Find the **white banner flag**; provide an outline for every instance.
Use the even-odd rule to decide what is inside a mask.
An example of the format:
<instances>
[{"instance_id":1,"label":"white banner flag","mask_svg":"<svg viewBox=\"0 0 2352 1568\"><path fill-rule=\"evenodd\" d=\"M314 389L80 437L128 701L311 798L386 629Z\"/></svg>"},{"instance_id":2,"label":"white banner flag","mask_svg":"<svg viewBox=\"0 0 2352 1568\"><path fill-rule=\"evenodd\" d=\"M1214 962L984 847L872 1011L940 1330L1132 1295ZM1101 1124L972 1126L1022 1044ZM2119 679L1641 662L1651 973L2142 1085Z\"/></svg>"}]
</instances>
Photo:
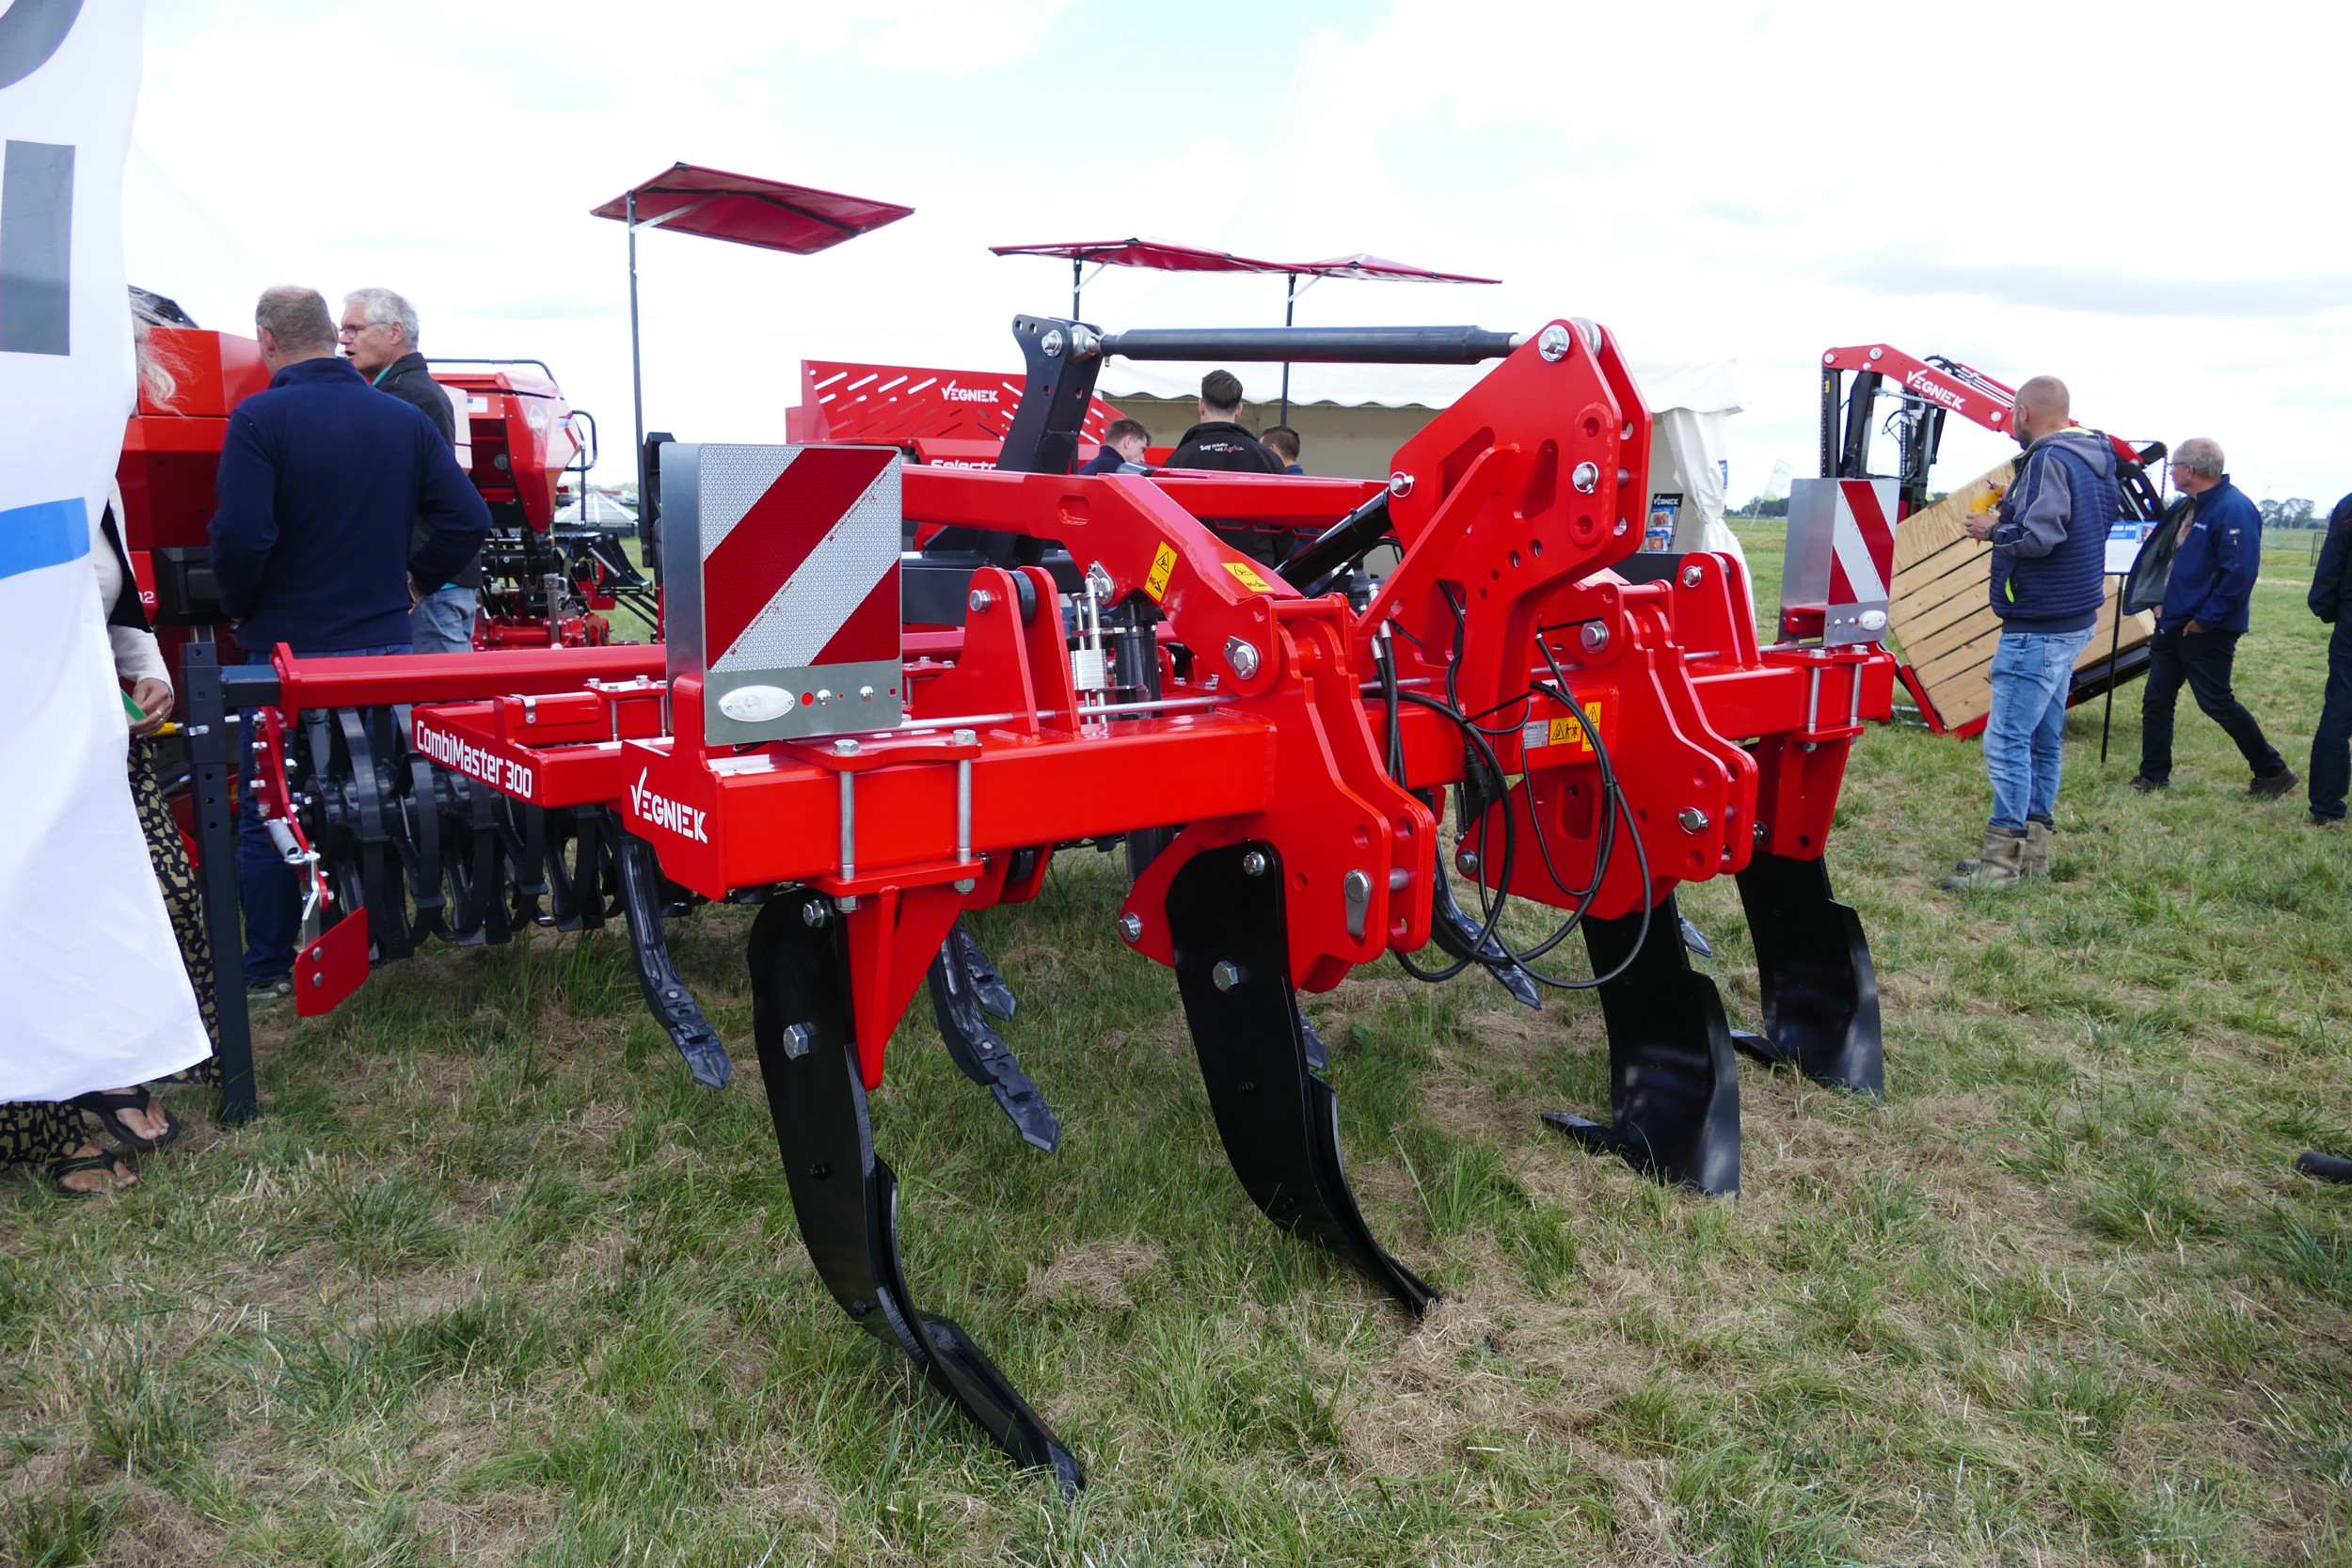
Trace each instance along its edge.
<instances>
[{"instance_id":1,"label":"white banner flag","mask_svg":"<svg viewBox=\"0 0 2352 1568\"><path fill-rule=\"evenodd\" d=\"M142 0L14 0L0 8L0 1100L50 1100L151 1080L202 1059L210 1051L133 807L126 774L127 728L89 557L92 520L104 506L132 402L133 358L120 234L120 189L141 66ZM240 955L218 956L233 974Z\"/></svg>"}]
</instances>

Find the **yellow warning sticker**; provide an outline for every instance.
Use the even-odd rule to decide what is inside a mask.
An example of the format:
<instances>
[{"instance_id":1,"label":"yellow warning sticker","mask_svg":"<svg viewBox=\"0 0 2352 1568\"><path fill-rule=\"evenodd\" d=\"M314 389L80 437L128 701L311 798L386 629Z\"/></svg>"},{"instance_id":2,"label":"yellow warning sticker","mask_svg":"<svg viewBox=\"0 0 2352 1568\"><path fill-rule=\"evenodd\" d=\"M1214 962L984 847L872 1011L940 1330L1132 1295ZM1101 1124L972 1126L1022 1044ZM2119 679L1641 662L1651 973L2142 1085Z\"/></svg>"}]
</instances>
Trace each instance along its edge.
<instances>
[{"instance_id":1,"label":"yellow warning sticker","mask_svg":"<svg viewBox=\"0 0 2352 1568\"><path fill-rule=\"evenodd\" d=\"M1548 721L1536 721L1525 725L1522 736L1523 750L1544 747L1564 747L1575 753L1586 756L1595 754L1583 728L1573 717L1560 717ZM1610 737L1605 718L1605 700L1597 697L1582 701L1581 705L1595 729L1601 732L1605 743Z\"/></svg>"},{"instance_id":2,"label":"yellow warning sticker","mask_svg":"<svg viewBox=\"0 0 2352 1568\"><path fill-rule=\"evenodd\" d=\"M1270 592L1270 586L1249 564L1237 561L1223 562L1225 569L1244 586L1254 592L1263 593Z\"/></svg>"},{"instance_id":3,"label":"yellow warning sticker","mask_svg":"<svg viewBox=\"0 0 2352 1568\"><path fill-rule=\"evenodd\" d=\"M1164 542L1157 546L1152 565L1143 586L1148 596L1156 604L1163 599L1176 561L1176 553L1171 545Z\"/></svg>"}]
</instances>

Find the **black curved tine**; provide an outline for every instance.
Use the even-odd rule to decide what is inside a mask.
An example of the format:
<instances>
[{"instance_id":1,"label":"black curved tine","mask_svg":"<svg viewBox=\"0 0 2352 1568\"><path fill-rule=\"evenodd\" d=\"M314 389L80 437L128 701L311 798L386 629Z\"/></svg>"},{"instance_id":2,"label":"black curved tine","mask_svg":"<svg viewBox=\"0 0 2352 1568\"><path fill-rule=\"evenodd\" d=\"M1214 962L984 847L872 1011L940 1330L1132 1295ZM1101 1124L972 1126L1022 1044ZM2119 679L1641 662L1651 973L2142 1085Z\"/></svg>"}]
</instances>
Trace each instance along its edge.
<instances>
[{"instance_id":1,"label":"black curved tine","mask_svg":"<svg viewBox=\"0 0 2352 1568\"><path fill-rule=\"evenodd\" d=\"M1239 1180L1262 1212L1277 1223L1333 1251L1417 1316L1438 1300L1437 1292L1378 1244L1361 1215L1348 1183L1340 1147L1337 1096L1309 1065L1304 1024L1290 978L1281 860L1271 844L1247 843L1198 853L1172 879L1165 906L1174 952L1177 981L1221 1141Z\"/></svg>"},{"instance_id":2,"label":"black curved tine","mask_svg":"<svg viewBox=\"0 0 2352 1568\"><path fill-rule=\"evenodd\" d=\"M960 918L951 928L947 942L961 958L962 970L982 1010L1001 1022L1009 1022L1015 1016L1017 1002L1013 992L970 931Z\"/></svg>"},{"instance_id":3,"label":"black curved tine","mask_svg":"<svg viewBox=\"0 0 2352 1568\"><path fill-rule=\"evenodd\" d=\"M1763 1034L1734 1033L1734 1046L1774 1065L1792 1066L1818 1083L1873 1096L1884 1094L1884 1069L1879 998L1868 943L1856 911L1834 899L1824 861L1793 859L1759 851L1736 877L1757 956Z\"/></svg>"},{"instance_id":4,"label":"black curved tine","mask_svg":"<svg viewBox=\"0 0 2352 1568\"><path fill-rule=\"evenodd\" d=\"M385 780L377 766L373 719L375 710L335 709L344 745L358 813L356 832L363 896L370 914L369 936L375 962L396 961L411 955L413 941L405 899L405 880L398 876L383 787Z\"/></svg>"},{"instance_id":5,"label":"black curved tine","mask_svg":"<svg viewBox=\"0 0 2352 1568\"><path fill-rule=\"evenodd\" d=\"M1609 1041L1612 1088L1611 1122L1606 1125L1565 1113L1543 1113L1543 1120L1590 1148L1615 1154L1662 1180L1687 1185L1712 1196L1738 1192L1740 1151L1737 1068L1727 1022L1713 980L1691 968L1676 901L1670 896L1649 911L1604 920L1587 914L1581 925L1595 974L1617 974L1598 987Z\"/></svg>"},{"instance_id":6,"label":"black curved tine","mask_svg":"<svg viewBox=\"0 0 2352 1568\"><path fill-rule=\"evenodd\" d=\"M1441 874L1434 879L1432 935L1437 944L1454 959L1475 958L1514 999L1532 1010L1541 1010L1541 991L1534 977L1503 953L1499 942L1490 935L1483 945L1476 944L1481 924L1470 921L1459 907L1449 880Z\"/></svg>"},{"instance_id":7,"label":"black curved tine","mask_svg":"<svg viewBox=\"0 0 2352 1568\"><path fill-rule=\"evenodd\" d=\"M651 846L629 832L614 818L605 822L618 873L632 962L649 1010L680 1054L695 1082L712 1089L723 1089L732 1077L732 1064L718 1032L707 1021L690 989L678 975L667 948L658 859Z\"/></svg>"},{"instance_id":8,"label":"black curved tine","mask_svg":"<svg viewBox=\"0 0 2352 1568\"><path fill-rule=\"evenodd\" d=\"M1025 1467L1048 1469L1065 1498L1084 1486L1076 1460L1007 1378L951 1320L915 1308L902 1274L897 1234L896 1175L874 1152L866 1099L857 1069L854 1031L848 1000L846 937L823 896L801 889L769 900L754 922L748 953L754 1001L754 1031L778 1142L803 1237L819 1275L853 1322L913 1359L937 1391L953 1402Z\"/></svg>"},{"instance_id":9,"label":"black curved tine","mask_svg":"<svg viewBox=\"0 0 2352 1568\"><path fill-rule=\"evenodd\" d=\"M970 981L970 968L959 952L960 923L952 928L929 970L930 991L938 1030L952 1060L970 1080L987 1088L1025 1141L1049 1154L1057 1151L1059 1122L1048 1101L989 1022L978 989ZM977 953L976 942L968 950Z\"/></svg>"}]
</instances>

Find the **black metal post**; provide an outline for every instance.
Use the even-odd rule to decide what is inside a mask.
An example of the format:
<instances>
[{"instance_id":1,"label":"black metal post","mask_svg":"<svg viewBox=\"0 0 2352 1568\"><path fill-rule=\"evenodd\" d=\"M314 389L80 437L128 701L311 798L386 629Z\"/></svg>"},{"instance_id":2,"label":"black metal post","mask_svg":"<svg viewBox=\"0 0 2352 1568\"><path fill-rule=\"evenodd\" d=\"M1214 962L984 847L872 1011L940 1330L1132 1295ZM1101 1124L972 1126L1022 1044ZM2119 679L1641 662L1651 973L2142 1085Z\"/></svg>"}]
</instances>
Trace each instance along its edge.
<instances>
[{"instance_id":1,"label":"black metal post","mask_svg":"<svg viewBox=\"0 0 2352 1568\"><path fill-rule=\"evenodd\" d=\"M1279 425L1287 426L1291 364L1285 360L1282 370ZM1293 326L1296 288L1296 274L1287 274L1285 322L1285 328Z\"/></svg>"},{"instance_id":2,"label":"black metal post","mask_svg":"<svg viewBox=\"0 0 2352 1568\"><path fill-rule=\"evenodd\" d=\"M236 865L235 800L231 786L235 763L216 649L210 641L190 642L183 656L187 705L186 734L192 774L204 920L213 952L222 1122L236 1126L251 1119L258 1112L243 957L244 947Z\"/></svg>"},{"instance_id":3,"label":"black metal post","mask_svg":"<svg viewBox=\"0 0 2352 1568\"><path fill-rule=\"evenodd\" d=\"M1072 260L1073 263L1073 304L1072 318L1073 322L1082 319L1080 305L1082 279L1083 258L1073 256Z\"/></svg>"},{"instance_id":4,"label":"black metal post","mask_svg":"<svg viewBox=\"0 0 2352 1568\"><path fill-rule=\"evenodd\" d=\"M2114 694L2116 683L2116 663L2120 654L2120 637L2122 621L2125 612L2125 601L2129 585L2129 574L2124 574L2119 584L2105 698L2102 735L2101 760L2103 766L2107 762Z\"/></svg>"}]
</instances>

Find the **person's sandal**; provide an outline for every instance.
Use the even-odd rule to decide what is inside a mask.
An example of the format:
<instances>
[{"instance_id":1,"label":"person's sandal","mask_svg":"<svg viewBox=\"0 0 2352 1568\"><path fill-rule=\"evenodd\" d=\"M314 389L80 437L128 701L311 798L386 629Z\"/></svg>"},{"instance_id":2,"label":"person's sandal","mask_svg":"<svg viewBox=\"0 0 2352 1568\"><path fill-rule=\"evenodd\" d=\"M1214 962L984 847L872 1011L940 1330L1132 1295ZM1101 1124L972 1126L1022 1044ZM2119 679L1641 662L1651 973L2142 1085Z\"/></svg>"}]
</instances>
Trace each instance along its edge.
<instances>
[{"instance_id":1,"label":"person's sandal","mask_svg":"<svg viewBox=\"0 0 2352 1568\"><path fill-rule=\"evenodd\" d=\"M137 1178L129 1168L122 1153L118 1150L103 1150L87 1156L65 1156L50 1162L41 1167L42 1174L58 1196L72 1199L85 1199L135 1184ZM113 1179L106 1187L76 1188L67 1185L67 1177L89 1171L104 1171Z\"/></svg>"},{"instance_id":2,"label":"person's sandal","mask_svg":"<svg viewBox=\"0 0 2352 1568\"><path fill-rule=\"evenodd\" d=\"M96 1115L108 1132L126 1147L144 1151L159 1148L171 1142L181 1132L180 1124L167 1109L161 1112L165 1121L165 1130L160 1136L151 1139L136 1135L117 1113L122 1110L151 1111L155 1109L148 1093L143 1087L136 1087L127 1092L118 1093L94 1092L75 1097L70 1103Z\"/></svg>"}]
</instances>

